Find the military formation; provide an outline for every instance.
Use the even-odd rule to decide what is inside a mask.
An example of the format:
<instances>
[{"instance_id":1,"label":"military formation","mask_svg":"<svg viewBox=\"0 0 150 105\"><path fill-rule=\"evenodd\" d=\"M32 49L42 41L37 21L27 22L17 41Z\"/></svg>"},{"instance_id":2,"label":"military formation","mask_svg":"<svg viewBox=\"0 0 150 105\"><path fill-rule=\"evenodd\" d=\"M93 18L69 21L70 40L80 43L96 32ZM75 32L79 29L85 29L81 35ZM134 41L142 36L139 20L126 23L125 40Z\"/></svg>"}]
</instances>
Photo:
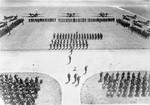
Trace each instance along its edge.
<instances>
[{"instance_id":1,"label":"military formation","mask_svg":"<svg viewBox=\"0 0 150 105\"><path fill-rule=\"evenodd\" d=\"M25 77L27 78L23 79L17 75L5 74L1 74L0 77L0 93L5 104L8 105L36 105L35 102L35 101L38 97L38 92L39 92L41 88L40 86L43 82L44 81L38 78L40 77L31 78Z\"/></svg>"},{"instance_id":2,"label":"military formation","mask_svg":"<svg viewBox=\"0 0 150 105\"><path fill-rule=\"evenodd\" d=\"M145 97L150 96L150 73L149 76L147 72L142 73L144 72L121 72L111 73L105 72L107 73L101 72L99 75L100 79L99 77L98 83L101 83L102 85L102 89L106 90L106 97Z\"/></svg>"},{"instance_id":3,"label":"military formation","mask_svg":"<svg viewBox=\"0 0 150 105\"><path fill-rule=\"evenodd\" d=\"M84 73L82 74L77 73L77 69L75 66L73 70L74 73L73 74L69 73L67 73L67 77L66 75L67 78L67 82L66 80L65 84L69 84L69 83L75 86L75 87L79 86L80 82L80 81L84 75L85 76L88 72L88 66L87 64L84 68ZM71 81L72 81L72 82L71 83Z\"/></svg>"},{"instance_id":4,"label":"military formation","mask_svg":"<svg viewBox=\"0 0 150 105\"><path fill-rule=\"evenodd\" d=\"M56 22L56 18L32 18L28 19L28 22L32 22L33 23L38 22L36 23L43 22Z\"/></svg>"},{"instance_id":5,"label":"military formation","mask_svg":"<svg viewBox=\"0 0 150 105\"><path fill-rule=\"evenodd\" d=\"M89 46L88 41L89 40L102 40L103 38L103 34L101 33L81 33L75 32L77 33L55 33L54 32L53 37L49 46L50 46L49 50L65 50L69 49L67 50L74 49L88 49Z\"/></svg>"},{"instance_id":6,"label":"military formation","mask_svg":"<svg viewBox=\"0 0 150 105\"><path fill-rule=\"evenodd\" d=\"M150 31L149 28L148 28L150 24L149 25L149 20L145 21L138 20L136 15L131 16L133 15L122 15L122 18L116 19L116 22L124 27L126 27L131 30L131 32L137 33L138 34L146 39L147 37L148 39L150 35Z\"/></svg>"},{"instance_id":7,"label":"military formation","mask_svg":"<svg viewBox=\"0 0 150 105\"><path fill-rule=\"evenodd\" d=\"M24 23L24 19L20 18L21 19L17 19L13 21L9 26L6 21L6 26L5 26L1 29L0 30L0 37L4 36L5 34L9 33L10 36L12 30L18 26L18 25L22 23L23 25Z\"/></svg>"}]
</instances>

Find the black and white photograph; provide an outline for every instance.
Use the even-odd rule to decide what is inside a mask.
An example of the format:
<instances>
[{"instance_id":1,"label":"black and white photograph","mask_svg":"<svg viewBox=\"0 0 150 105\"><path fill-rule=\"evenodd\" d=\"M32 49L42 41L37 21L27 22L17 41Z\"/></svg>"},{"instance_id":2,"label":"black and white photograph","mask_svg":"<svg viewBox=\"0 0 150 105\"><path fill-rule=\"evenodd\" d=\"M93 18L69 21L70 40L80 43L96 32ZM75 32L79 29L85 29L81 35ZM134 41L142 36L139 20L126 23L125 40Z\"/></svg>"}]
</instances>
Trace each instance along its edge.
<instances>
[{"instance_id":1,"label":"black and white photograph","mask_svg":"<svg viewBox=\"0 0 150 105\"><path fill-rule=\"evenodd\" d=\"M0 105L84 105L93 104L97 105L108 104L123 104L128 105L150 104L150 34L150 0L0 0Z\"/></svg>"}]
</instances>

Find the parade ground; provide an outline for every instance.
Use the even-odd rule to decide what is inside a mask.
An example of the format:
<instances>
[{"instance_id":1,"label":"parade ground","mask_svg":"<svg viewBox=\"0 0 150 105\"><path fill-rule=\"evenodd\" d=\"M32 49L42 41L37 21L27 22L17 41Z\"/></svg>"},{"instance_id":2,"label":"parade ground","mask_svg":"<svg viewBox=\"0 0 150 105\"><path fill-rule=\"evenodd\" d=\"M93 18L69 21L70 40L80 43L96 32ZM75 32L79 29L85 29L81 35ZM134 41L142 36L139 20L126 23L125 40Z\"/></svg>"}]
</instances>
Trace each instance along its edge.
<instances>
[{"instance_id":1,"label":"parade ground","mask_svg":"<svg viewBox=\"0 0 150 105\"><path fill-rule=\"evenodd\" d=\"M6 35L0 38L0 50L48 50L54 33L77 33L75 32L82 33L102 33L103 35L103 40L90 40L88 41L89 45L88 49L90 50L105 49L149 49L150 43L149 37L145 39L138 34L133 32L127 28L125 28L118 24L114 21L115 22L30 22L28 21L29 17L22 17L31 12L33 13L37 11L43 16L38 18L54 18L58 19L60 18L64 18L66 12L67 13L78 13L76 14L80 17L74 17L77 18L93 18L99 14L97 13L105 12L103 13L108 13L108 15L114 17L115 19L118 18L122 18L123 13L124 14L133 15L133 13L131 13L119 7L79 7L81 8L75 7L33 7L29 8L25 7L1 7L1 21L3 17L3 16L7 16L16 15L21 18L24 18L24 25L21 24L10 32L10 34L6 34ZM145 20L142 18L137 14L138 18L140 17L141 20ZM39 17L34 17L37 18Z\"/></svg>"},{"instance_id":2,"label":"parade ground","mask_svg":"<svg viewBox=\"0 0 150 105\"><path fill-rule=\"evenodd\" d=\"M34 12L36 9L40 13L45 17L56 18L64 18L64 13L71 12L77 13L80 17L85 18L92 18L100 12L107 12L111 16L115 18L121 18L123 14L131 14L131 13L119 7L62 7L33 7L29 8L25 7L1 7L0 12L0 19L2 20L3 16L12 15L17 15L25 20L23 25L21 24L11 31L11 33L5 35L0 38L0 72L13 72L11 73L20 72L29 72L46 74L46 78L42 74L42 78L46 79L48 74L53 82L54 79L56 83L50 83L47 85L52 85L58 83L57 85L60 86L62 94L58 94L63 98L58 97L62 100L55 105L81 105L80 93L81 95L81 89L86 80L94 75L104 71L141 71L150 70L150 64L149 66L150 58L150 42L149 38L146 39L135 33L133 33L127 28L125 28L115 22L58 22L28 22L28 17L21 17L26 15L26 13ZM70 50L49 50L49 45L53 37L53 33L77 33L75 32L84 33L103 33L103 40L89 40L89 45L88 49L84 50L73 50L70 56ZM76 88L72 83L64 84L67 80L67 75L69 72L72 76L76 73L81 76L80 83ZM50 105L53 103L47 103L57 101L57 99L55 100L53 96L54 93L52 92L52 99L44 103L44 105ZM41 98L39 94L39 100L48 96L50 93L45 95L45 97L43 92ZM85 66L88 66L87 70L87 74L83 76ZM72 63L68 64L69 60L68 57L71 56L71 62ZM38 105L42 105L41 100L36 103ZM76 67L76 71L72 70ZM47 89L45 86L43 89ZM56 87L50 87L53 89ZM145 19L140 17L140 19Z\"/></svg>"}]
</instances>

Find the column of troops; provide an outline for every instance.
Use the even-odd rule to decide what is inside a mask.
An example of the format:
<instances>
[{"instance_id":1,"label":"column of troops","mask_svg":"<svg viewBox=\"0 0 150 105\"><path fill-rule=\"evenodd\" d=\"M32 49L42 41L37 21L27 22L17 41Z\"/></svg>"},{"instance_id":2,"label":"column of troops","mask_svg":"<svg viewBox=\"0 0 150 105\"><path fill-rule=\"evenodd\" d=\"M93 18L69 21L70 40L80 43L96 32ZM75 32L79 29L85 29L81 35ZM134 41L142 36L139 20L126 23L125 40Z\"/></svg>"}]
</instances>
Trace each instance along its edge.
<instances>
[{"instance_id":1,"label":"column of troops","mask_svg":"<svg viewBox=\"0 0 150 105\"><path fill-rule=\"evenodd\" d=\"M102 18L88 18L87 21L90 22L115 22L115 18L113 17L104 17Z\"/></svg>"},{"instance_id":2,"label":"column of troops","mask_svg":"<svg viewBox=\"0 0 150 105\"><path fill-rule=\"evenodd\" d=\"M88 41L89 40L102 40L103 36L101 33L81 33L75 32L77 33L55 33L54 32L53 37L49 46L50 46L50 50L61 50L65 49L63 50L72 49L88 49L89 46Z\"/></svg>"},{"instance_id":3,"label":"column of troops","mask_svg":"<svg viewBox=\"0 0 150 105\"><path fill-rule=\"evenodd\" d=\"M12 30L20 24L22 24L20 23L24 24L24 19L20 18L21 19L18 19L13 22L9 25L8 25L4 28L1 30L0 31L0 37L1 37L6 34L9 33L10 35L11 30Z\"/></svg>"},{"instance_id":4,"label":"column of troops","mask_svg":"<svg viewBox=\"0 0 150 105\"><path fill-rule=\"evenodd\" d=\"M98 75L100 75L100 79L97 81L100 83L102 83L102 89L106 89L107 93L106 91L106 97L148 97L146 96L150 97L150 73L149 76L147 72L146 71L143 75L141 72L136 73L132 72L133 73L129 72L125 72L119 73L120 72L108 74L110 73L106 72L105 74L102 72Z\"/></svg>"},{"instance_id":5,"label":"column of troops","mask_svg":"<svg viewBox=\"0 0 150 105\"><path fill-rule=\"evenodd\" d=\"M0 98L2 98L5 104L8 105L36 105L35 102L35 98L36 100L38 96L38 92L39 92L41 87L39 86L42 84L43 80L39 79L39 77L31 78L30 79L27 77L24 79L23 79L17 75L12 76L10 73L10 75L6 74L1 74L0 77L0 96L1 94Z\"/></svg>"},{"instance_id":6,"label":"column of troops","mask_svg":"<svg viewBox=\"0 0 150 105\"><path fill-rule=\"evenodd\" d=\"M130 23L124 19L116 19L116 22L123 26L124 27L126 27L130 29L132 33L133 32L134 32L140 35L145 38L149 38L150 34L150 31L144 29L143 26L136 24L136 23L133 19L133 21L134 22Z\"/></svg>"},{"instance_id":7,"label":"column of troops","mask_svg":"<svg viewBox=\"0 0 150 105\"><path fill-rule=\"evenodd\" d=\"M56 18L32 18L28 19L28 22L38 22L36 23L43 22L56 22Z\"/></svg>"}]
</instances>

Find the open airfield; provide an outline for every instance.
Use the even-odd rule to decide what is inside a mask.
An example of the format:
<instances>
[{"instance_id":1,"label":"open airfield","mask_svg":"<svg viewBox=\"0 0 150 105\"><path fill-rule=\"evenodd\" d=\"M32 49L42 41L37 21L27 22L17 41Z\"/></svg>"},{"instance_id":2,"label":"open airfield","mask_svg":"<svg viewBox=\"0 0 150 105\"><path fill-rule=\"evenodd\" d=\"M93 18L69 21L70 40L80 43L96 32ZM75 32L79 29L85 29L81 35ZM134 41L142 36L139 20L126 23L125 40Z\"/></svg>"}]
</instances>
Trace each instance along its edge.
<instances>
[{"instance_id":1,"label":"open airfield","mask_svg":"<svg viewBox=\"0 0 150 105\"><path fill-rule=\"evenodd\" d=\"M102 33L103 35L103 40L95 40L97 41L90 40L88 41L89 45L88 49L96 49L94 50L101 49L149 49L150 47L150 41L148 38L146 39L142 37L136 33L132 33L128 28L125 28L115 22L74 22L76 23L70 22L39 22L41 23L33 22L28 22L28 17L22 17L25 19L24 24L24 25L20 24L19 26L12 30L10 35L8 34L0 38L0 50L48 50L53 34L54 33L73 33L77 32L82 33ZM40 13L45 17L43 18L61 18L61 16L64 16L64 13L71 12L79 13L77 14L82 18L93 18L93 16L98 16L96 15L100 12L107 12L112 16L116 18L121 18L123 14L131 14L128 12L123 10L116 7L1 7L0 12L2 21L3 16L16 15L20 17L27 15L27 13L38 11Z\"/></svg>"},{"instance_id":2,"label":"open airfield","mask_svg":"<svg viewBox=\"0 0 150 105\"><path fill-rule=\"evenodd\" d=\"M141 50L140 49L150 49L149 45L150 40L146 39L135 33L131 33L128 29L116 24L116 22L103 22L99 23L97 22L93 22L69 23L53 22L29 23L28 18L24 17L25 20L24 25L20 24L19 26L12 30L10 35L6 35L0 38L0 50L7 50L0 52L0 72L36 72L43 73L48 75L57 81L60 85L62 93L61 105L77 105L81 104L80 95L82 86L88 78L99 72L104 71L124 70L129 71L150 70L150 64L149 66L150 59L150 55L149 50L145 51ZM123 14L129 14L128 12L118 8L114 7L53 7L1 7L0 11L1 19L2 19L4 15L16 15L16 14L20 17L26 15L26 13L35 12L36 9L38 12L43 14L45 17L60 18L64 13L69 12L74 12L78 13L82 17L88 18L96 15L100 12L107 12L111 15L118 18ZM73 54L71 55L72 61L68 66L68 57L70 54L68 50L49 50L49 45L51 41L53 33L58 33L73 33L77 32L82 33L97 33L95 32L103 33L103 40L89 41L89 50L73 50ZM70 83L68 84L64 84L67 80L67 74L71 72L72 76L75 72L73 71L74 67L78 68L76 72L80 75L82 75L84 71L84 67L88 64L88 71L86 75L81 78L79 86L76 87ZM140 50L112 50L108 49L139 49ZM109 50L96 50L98 49L107 49ZM40 101L44 96L39 98ZM44 104L46 105L49 104L48 102ZM39 104L43 105L42 103Z\"/></svg>"}]
</instances>

